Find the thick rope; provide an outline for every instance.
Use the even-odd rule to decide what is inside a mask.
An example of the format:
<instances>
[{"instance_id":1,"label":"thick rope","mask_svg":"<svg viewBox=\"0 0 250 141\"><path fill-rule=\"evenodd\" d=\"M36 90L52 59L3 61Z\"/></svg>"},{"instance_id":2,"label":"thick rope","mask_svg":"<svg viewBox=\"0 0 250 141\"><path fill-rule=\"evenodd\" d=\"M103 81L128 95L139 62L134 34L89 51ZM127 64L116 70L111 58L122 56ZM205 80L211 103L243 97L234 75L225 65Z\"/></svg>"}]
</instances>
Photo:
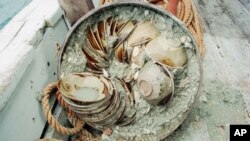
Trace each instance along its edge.
<instances>
[{"instance_id":1,"label":"thick rope","mask_svg":"<svg viewBox=\"0 0 250 141\"><path fill-rule=\"evenodd\" d=\"M67 103L63 100L61 95L59 91L56 92L56 97L58 101L59 104L66 110L67 116L70 122L74 127L72 128L68 128L63 126L54 118L50 109L49 102L50 94L51 96L52 92L57 90L57 85L58 83L54 82L56 83L49 84L44 90L44 96L42 101L42 105L45 116L48 121L49 124L58 132L65 135L73 135L79 133L80 138L76 140L81 141L98 141L101 139L98 137L94 137L93 135L83 128L84 124L84 122L78 118L77 119L77 115L70 109L68 107ZM47 141L45 140L52 141L57 141L54 139L42 139L39 141Z\"/></svg>"},{"instance_id":2,"label":"thick rope","mask_svg":"<svg viewBox=\"0 0 250 141\"><path fill-rule=\"evenodd\" d=\"M201 56L204 57L205 53L205 48L203 38L203 32L201 26L201 25L196 8L192 0L180 0L178 6L178 13L177 17L183 21L188 28L190 32L191 32L195 39L199 49Z\"/></svg>"},{"instance_id":3,"label":"thick rope","mask_svg":"<svg viewBox=\"0 0 250 141\"><path fill-rule=\"evenodd\" d=\"M49 105L49 101L50 95L51 95L53 91L57 90L57 82L50 84L44 89L44 96L42 101L42 105L44 113L45 116L48 121L49 124L58 132L62 134L68 135L72 135L77 133L80 132L84 124L84 122L80 120L70 112L68 112L68 118L72 119L73 123L72 121L74 127L72 128L68 128L61 125L54 117L51 111L51 109Z\"/></svg>"},{"instance_id":4,"label":"thick rope","mask_svg":"<svg viewBox=\"0 0 250 141\"><path fill-rule=\"evenodd\" d=\"M80 137L75 141L99 141L102 139L99 137L95 137L89 132L85 132L83 129L80 133Z\"/></svg>"},{"instance_id":5,"label":"thick rope","mask_svg":"<svg viewBox=\"0 0 250 141\"><path fill-rule=\"evenodd\" d=\"M74 126L76 126L78 124L76 119L78 118L73 118L71 117L76 117L75 111L74 113L70 108L69 110L68 105L63 99L60 92L58 91L57 90L56 97L57 99L59 104L64 108L67 109L68 116L70 123ZM79 134L80 138L79 136L79 139L76 140L80 141L99 141L100 139L101 138L94 137L91 133L86 130L87 129L82 128L81 132Z\"/></svg>"}]
</instances>

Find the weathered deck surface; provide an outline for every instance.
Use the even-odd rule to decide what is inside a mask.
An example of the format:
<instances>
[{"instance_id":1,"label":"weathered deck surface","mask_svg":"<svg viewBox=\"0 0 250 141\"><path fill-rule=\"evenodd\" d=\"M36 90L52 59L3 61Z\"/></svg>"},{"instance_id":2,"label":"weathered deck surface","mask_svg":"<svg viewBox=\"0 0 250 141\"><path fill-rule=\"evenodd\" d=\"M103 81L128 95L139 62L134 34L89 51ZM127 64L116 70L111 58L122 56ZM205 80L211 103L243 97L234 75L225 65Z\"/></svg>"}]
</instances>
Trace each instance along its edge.
<instances>
[{"instance_id":1,"label":"weathered deck surface","mask_svg":"<svg viewBox=\"0 0 250 141\"><path fill-rule=\"evenodd\" d=\"M202 22L202 24L205 34L206 55L203 62L203 75L202 90L200 94L200 97L196 104L182 126L173 134L165 140L176 141L225 141L229 140L229 124L239 124L250 123L250 54L250 0L194 0L199 12Z\"/></svg>"},{"instance_id":2,"label":"weathered deck surface","mask_svg":"<svg viewBox=\"0 0 250 141\"><path fill-rule=\"evenodd\" d=\"M250 44L250 0L194 0L199 12L202 23L202 26L204 30L204 39L206 47L206 55L203 61L203 78L200 96L196 104L187 118L181 126L169 137L165 140L172 141L225 141L229 140L229 124L243 124L250 123ZM46 137L54 136L59 137L57 134L51 134Z\"/></svg>"}]
</instances>

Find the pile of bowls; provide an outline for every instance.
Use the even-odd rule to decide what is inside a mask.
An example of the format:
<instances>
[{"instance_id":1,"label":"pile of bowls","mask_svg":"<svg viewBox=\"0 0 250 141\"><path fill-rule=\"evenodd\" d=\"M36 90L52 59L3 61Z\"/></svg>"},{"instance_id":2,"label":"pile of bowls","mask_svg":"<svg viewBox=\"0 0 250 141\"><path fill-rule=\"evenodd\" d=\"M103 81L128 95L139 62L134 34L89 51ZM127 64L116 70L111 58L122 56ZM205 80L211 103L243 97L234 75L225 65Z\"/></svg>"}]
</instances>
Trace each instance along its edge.
<instances>
[{"instance_id":1,"label":"pile of bowls","mask_svg":"<svg viewBox=\"0 0 250 141\"><path fill-rule=\"evenodd\" d=\"M80 118L91 126L99 130L101 130L105 128L110 127L116 124L122 125L126 125L127 123L131 123L135 117L135 111L132 117L130 114L131 108L126 109L126 107L130 107L133 104L128 87L120 80L115 80L119 82L119 83L116 82L116 85L111 80L100 75L96 75L92 73L85 72L85 73L70 74L60 79L58 84L58 88L62 95L63 99L68 105L70 109L77 113ZM114 87L119 84L123 87L118 89Z\"/></svg>"}]
</instances>

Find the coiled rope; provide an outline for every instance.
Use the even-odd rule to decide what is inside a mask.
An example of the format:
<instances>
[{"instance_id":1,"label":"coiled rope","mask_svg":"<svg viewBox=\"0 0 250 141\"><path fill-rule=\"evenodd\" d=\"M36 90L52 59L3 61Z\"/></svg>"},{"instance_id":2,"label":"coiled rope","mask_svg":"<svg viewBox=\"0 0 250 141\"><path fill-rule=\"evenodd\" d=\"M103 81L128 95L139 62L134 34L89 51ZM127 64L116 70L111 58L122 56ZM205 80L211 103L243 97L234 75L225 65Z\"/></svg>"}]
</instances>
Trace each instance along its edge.
<instances>
[{"instance_id":1,"label":"coiled rope","mask_svg":"<svg viewBox=\"0 0 250 141\"><path fill-rule=\"evenodd\" d=\"M42 100L42 106L44 113L45 117L50 125L58 132L65 135L70 135L79 134L80 138L77 140L82 141L96 141L100 139L93 136L93 135L83 128L83 127L85 123L80 119L77 116L73 111L69 109L67 103L63 100L61 95L59 91L57 91L57 82L56 82L49 84L44 90L43 95L44 93L44 96ZM70 122L73 126L73 128L69 128L65 127L58 122L54 117L51 111L50 104L49 106L49 101L51 94L55 94L56 92L56 97L58 101L58 102L65 110L68 118Z\"/></svg>"},{"instance_id":2,"label":"coiled rope","mask_svg":"<svg viewBox=\"0 0 250 141\"><path fill-rule=\"evenodd\" d=\"M192 0L180 0L177 9L177 17L184 22L187 27L194 37L198 46L201 56L204 57L205 53L205 48L203 38L203 33L197 11L194 4Z\"/></svg>"}]
</instances>

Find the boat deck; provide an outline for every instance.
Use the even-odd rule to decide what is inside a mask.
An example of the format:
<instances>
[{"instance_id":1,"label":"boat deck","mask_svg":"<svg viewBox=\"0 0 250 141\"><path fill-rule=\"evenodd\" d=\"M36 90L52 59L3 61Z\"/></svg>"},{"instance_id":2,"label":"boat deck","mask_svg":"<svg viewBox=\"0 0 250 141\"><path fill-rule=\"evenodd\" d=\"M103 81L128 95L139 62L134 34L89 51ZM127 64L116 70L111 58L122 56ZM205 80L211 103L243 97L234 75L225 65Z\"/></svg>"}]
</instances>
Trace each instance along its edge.
<instances>
[{"instance_id":1,"label":"boat deck","mask_svg":"<svg viewBox=\"0 0 250 141\"><path fill-rule=\"evenodd\" d=\"M225 141L229 140L229 124L250 124L250 43L250 0L194 0L199 12L202 21L202 25L204 32L204 38L206 49L206 54L203 63L203 78L200 97L193 109L183 124L175 133L170 136L167 140L174 141Z\"/></svg>"},{"instance_id":2,"label":"boat deck","mask_svg":"<svg viewBox=\"0 0 250 141\"><path fill-rule=\"evenodd\" d=\"M171 135L165 140L170 141L225 141L229 140L229 124L250 124L250 38L250 0L194 0L200 16L204 33L204 37L206 52L203 62L203 77L200 96L184 123ZM34 136L44 138L55 138L65 140L71 140L71 137L63 136L58 133L45 123L42 112L41 107L33 95L29 100L29 105L21 101L23 105L19 107L13 104L11 108L10 103L2 112L0 109L0 124L2 125L0 129L0 140L14 140L13 134L21 140L34 139ZM65 114L57 103L53 108L54 113L61 123L68 125ZM42 88L37 86L35 78L24 78L23 82L27 83L38 90ZM22 98L16 94L14 98L12 95L11 103ZM9 110L20 109L17 116L13 113L10 114ZM34 125L27 124L28 128L32 127L32 129L25 129L25 121L34 123ZM45 60L45 66L53 66L52 70L56 69L51 62L49 65ZM15 121L19 123L13 127L9 125ZM35 108L31 111L30 105L36 104ZM18 91L22 91L22 86L20 86L14 93ZM57 23L60 28L66 28L65 26ZM55 40L61 43L61 37ZM45 80L51 82L57 78L53 76L53 80ZM31 116L26 116L30 109ZM35 91L28 91L29 94ZM26 76L30 73L26 71ZM49 36L55 36L53 33ZM8 118L11 116L17 118ZM5 131L2 129L6 126ZM67 33L66 30L62 32Z\"/></svg>"}]
</instances>

